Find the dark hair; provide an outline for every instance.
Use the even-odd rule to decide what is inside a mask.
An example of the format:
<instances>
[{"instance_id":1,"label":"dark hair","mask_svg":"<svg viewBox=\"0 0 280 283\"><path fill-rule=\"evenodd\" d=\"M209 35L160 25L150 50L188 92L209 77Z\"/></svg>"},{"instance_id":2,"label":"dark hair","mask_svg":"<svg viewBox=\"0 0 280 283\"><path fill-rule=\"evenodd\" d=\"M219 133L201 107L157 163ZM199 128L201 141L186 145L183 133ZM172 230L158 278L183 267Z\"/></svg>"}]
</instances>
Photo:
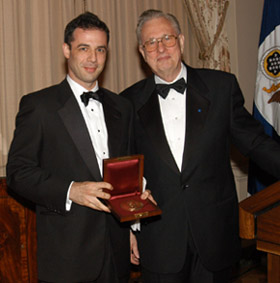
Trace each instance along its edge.
<instances>
[{"instance_id":1,"label":"dark hair","mask_svg":"<svg viewBox=\"0 0 280 283\"><path fill-rule=\"evenodd\" d=\"M74 39L73 37L73 33L75 29L80 28L85 30L90 29L97 29L105 32L107 36L107 43L109 42L109 38L110 34L109 30L106 24L102 21L94 14L90 12L86 12L82 14L81 14L68 23L65 29L64 34L64 42L69 45L70 49L71 47L71 43Z\"/></svg>"},{"instance_id":2,"label":"dark hair","mask_svg":"<svg viewBox=\"0 0 280 283\"><path fill-rule=\"evenodd\" d=\"M177 35L181 34L181 30L180 25L176 17L173 15L169 13L164 13L160 10L149 9L149 10L144 11L140 16L138 20L136 31L137 39L140 46L142 43L141 38L141 34L143 26L147 21L157 18L164 18L168 20L171 24L177 33Z\"/></svg>"}]
</instances>

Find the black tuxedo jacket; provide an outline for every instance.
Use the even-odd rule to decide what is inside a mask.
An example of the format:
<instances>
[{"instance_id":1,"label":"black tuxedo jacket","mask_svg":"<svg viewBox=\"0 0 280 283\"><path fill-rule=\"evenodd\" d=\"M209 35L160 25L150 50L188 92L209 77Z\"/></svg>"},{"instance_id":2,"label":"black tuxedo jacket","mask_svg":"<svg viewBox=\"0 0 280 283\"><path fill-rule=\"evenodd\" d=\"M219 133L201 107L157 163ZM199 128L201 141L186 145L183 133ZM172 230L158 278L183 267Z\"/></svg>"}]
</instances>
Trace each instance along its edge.
<instances>
[{"instance_id":1,"label":"black tuxedo jacket","mask_svg":"<svg viewBox=\"0 0 280 283\"><path fill-rule=\"evenodd\" d=\"M262 127L244 108L242 93L234 76L224 72L202 69L187 68L186 125L185 145L183 156L182 171L178 169L168 144L165 134L161 117L158 96L155 90L154 76L143 80L125 90L122 94L133 102L135 110L135 152L144 154L145 158L144 174L147 180L147 188L151 190L154 197L163 212L161 217L153 218L143 222L138 238L141 260L142 265L155 272L179 272L186 258L187 242L190 235L202 261L206 268L213 271L222 269L229 266L239 258L240 244L238 233L238 202L230 160L230 148L231 142L245 155L250 157L261 166L279 178L280 174L280 149L278 145L264 134Z\"/></svg>"},{"instance_id":2,"label":"black tuxedo jacket","mask_svg":"<svg viewBox=\"0 0 280 283\"><path fill-rule=\"evenodd\" d=\"M71 181L101 181L102 179L88 131L78 104L68 83L65 79L62 83L25 96L21 100L19 112L16 121L16 128L8 159L7 170L7 178L9 187L22 196L30 200L36 204L38 243L38 275L41 280L53 282L78 282L93 281L99 274L103 263L105 250L113 249L118 270L120 276L129 273L129 228L121 227L110 214L94 210L72 203L71 211L67 212L65 208L66 195ZM100 88L104 95L103 107L108 133L108 144L110 157L115 157L130 154L130 142L132 134L132 106L127 100L107 90Z\"/></svg>"}]
</instances>

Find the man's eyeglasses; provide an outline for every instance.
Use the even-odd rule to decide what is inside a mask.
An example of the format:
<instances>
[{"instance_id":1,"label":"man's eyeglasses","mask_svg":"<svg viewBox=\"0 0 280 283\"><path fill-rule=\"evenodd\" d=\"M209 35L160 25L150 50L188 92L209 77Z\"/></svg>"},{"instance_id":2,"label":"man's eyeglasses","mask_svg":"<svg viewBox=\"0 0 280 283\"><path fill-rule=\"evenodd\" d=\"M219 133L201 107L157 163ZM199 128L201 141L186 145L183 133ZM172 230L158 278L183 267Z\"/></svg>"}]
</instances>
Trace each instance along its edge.
<instances>
[{"instance_id":1,"label":"man's eyeglasses","mask_svg":"<svg viewBox=\"0 0 280 283\"><path fill-rule=\"evenodd\" d=\"M165 35L160 38L154 38L150 39L143 44L142 46L147 52L151 52L157 49L158 47L158 43L160 42L166 47L173 47L176 43L176 39L177 41L178 36L172 35Z\"/></svg>"}]
</instances>

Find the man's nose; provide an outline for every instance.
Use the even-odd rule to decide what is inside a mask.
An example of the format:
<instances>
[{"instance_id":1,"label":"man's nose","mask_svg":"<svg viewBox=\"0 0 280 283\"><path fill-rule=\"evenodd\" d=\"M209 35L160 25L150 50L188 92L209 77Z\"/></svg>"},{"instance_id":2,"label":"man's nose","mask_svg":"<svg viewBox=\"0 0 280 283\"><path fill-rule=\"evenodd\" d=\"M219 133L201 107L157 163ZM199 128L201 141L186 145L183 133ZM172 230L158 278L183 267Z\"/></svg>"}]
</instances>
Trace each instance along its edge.
<instances>
[{"instance_id":1,"label":"man's nose","mask_svg":"<svg viewBox=\"0 0 280 283\"><path fill-rule=\"evenodd\" d=\"M87 60L90 61L94 61L95 63L96 59L96 56L97 58L95 50L93 50L89 52L88 55Z\"/></svg>"},{"instance_id":2,"label":"man's nose","mask_svg":"<svg viewBox=\"0 0 280 283\"><path fill-rule=\"evenodd\" d=\"M159 52L160 52L164 51L166 47L165 46L162 41L162 39L158 39L157 42L157 48Z\"/></svg>"}]
</instances>

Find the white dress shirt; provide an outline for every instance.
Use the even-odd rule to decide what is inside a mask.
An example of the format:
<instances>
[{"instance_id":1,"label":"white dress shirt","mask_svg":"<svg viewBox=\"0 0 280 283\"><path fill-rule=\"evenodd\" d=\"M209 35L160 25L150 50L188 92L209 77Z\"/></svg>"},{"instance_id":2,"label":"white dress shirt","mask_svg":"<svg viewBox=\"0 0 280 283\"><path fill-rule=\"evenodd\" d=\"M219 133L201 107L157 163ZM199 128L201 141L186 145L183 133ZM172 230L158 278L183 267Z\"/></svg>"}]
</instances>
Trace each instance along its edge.
<instances>
[{"instance_id":1,"label":"white dress shirt","mask_svg":"<svg viewBox=\"0 0 280 283\"><path fill-rule=\"evenodd\" d=\"M67 75L67 80L72 90L81 110L84 119L91 139L96 156L101 175L102 177L103 171L103 159L109 157L108 144L108 135L107 130L102 103L94 99L89 99L89 102L87 106L85 106L80 97L84 93L89 91L71 79L69 75ZM71 187L73 182L70 185L67 196L66 206L66 210L70 210L72 201L68 199ZM95 87L90 91L96 92L99 88L97 81Z\"/></svg>"},{"instance_id":2,"label":"white dress shirt","mask_svg":"<svg viewBox=\"0 0 280 283\"><path fill-rule=\"evenodd\" d=\"M185 139L186 113L186 91L182 94L178 92L174 89L170 89L169 93L165 99L158 95L162 119L164 127L166 137L170 148L179 170L181 170ZM175 80L171 82L167 82L155 75L155 83L166 84L171 84L180 79L184 78L187 84L187 70L185 66L181 63L181 71Z\"/></svg>"},{"instance_id":3,"label":"white dress shirt","mask_svg":"<svg viewBox=\"0 0 280 283\"><path fill-rule=\"evenodd\" d=\"M164 127L165 133L168 143L177 165L180 171L182 164L182 158L184 149L185 135L186 108L186 89L183 94L182 94L171 88L169 92L165 99L158 95L159 99L160 109ZM170 84L184 77L186 84L187 82L187 70L185 66L181 63L181 70L179 74L175 80L171 82L167 82L155 75L155 83L166 84ZM139 221L131 225L131 229L134 231L141 230L141 225ZM144 177L145 188L147 183Z\"/></svg>"}]
</instances>

